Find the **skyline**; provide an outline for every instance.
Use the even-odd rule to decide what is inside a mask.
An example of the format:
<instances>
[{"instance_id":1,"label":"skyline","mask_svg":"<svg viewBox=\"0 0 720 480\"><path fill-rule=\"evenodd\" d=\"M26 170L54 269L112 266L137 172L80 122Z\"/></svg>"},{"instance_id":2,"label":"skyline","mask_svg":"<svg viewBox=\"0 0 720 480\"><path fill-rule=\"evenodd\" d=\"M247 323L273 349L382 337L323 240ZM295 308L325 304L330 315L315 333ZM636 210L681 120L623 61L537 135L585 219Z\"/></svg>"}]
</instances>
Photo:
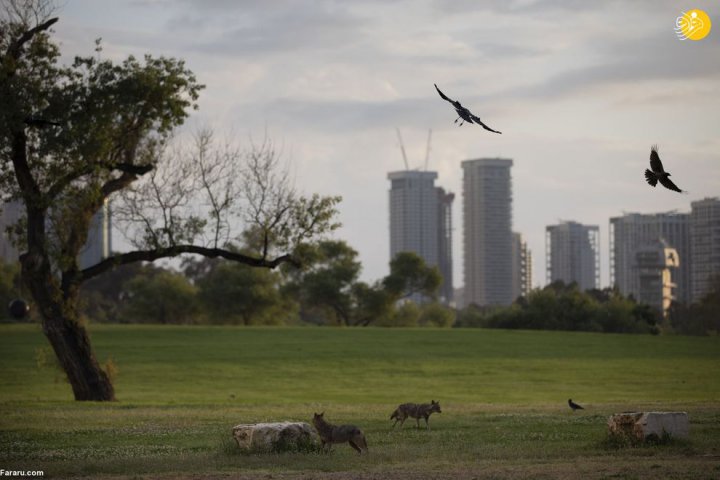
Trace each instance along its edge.
<instances>
[{"instance_id":1,"label":"skyline","mask_svg":"<svg viewBox=\"0 0 720 480\"><path fill-rule=\"evenodd\" d=\"M438 173L437 185L460 196L463 160L494 157L513 158L513 230L522 233L533 253L534 286L545 284L545 227L564 219L600 226L601 286L608 284L608 219L629 212L689 211L691 202L720 195L720 138L720 43L717 30L701 41L678 41L674 31L675 18L685 9L700 8L719 24L720 5L711 1L575 2L567 0L474 2L431 0L420 2L263 2L142 0L115 2L72 0L56 13L61 18L54 28L66 64L76 55L93 55L95 38L103 37L102 57L116 60L147 53L181 58L207 88L201 93L198 112L193 112L185 130L210 125L226 136L234 134L246 145L248 137L268 136L282 146L300 191L343 196L339 218L344 226L335 234L360 252L364 280L377 280L388 272L389 233L387 173L404 167L394 128L401 129L411 168L424 164L427 130L433 129L429 169ZM687 196L647 186L643 177L652 144L659 144L661 158L676 182L691 193ZM453 110L436 94L434 83L504 135L495 135L475 125L455 126ZM454 207L454 284L462 285L462 208Z\"/></svg>"}]
</instances>

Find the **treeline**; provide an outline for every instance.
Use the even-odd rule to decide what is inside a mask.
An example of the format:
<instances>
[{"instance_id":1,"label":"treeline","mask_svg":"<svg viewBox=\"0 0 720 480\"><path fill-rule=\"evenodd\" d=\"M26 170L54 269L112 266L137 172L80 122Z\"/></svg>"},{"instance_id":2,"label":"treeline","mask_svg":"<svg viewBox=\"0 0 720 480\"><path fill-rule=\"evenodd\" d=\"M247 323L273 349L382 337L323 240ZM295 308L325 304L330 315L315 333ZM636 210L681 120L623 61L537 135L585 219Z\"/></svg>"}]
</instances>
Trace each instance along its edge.
<instances>
[{"instance_id":1,"label":"treeline","mask_svg":"<svg viewBox=\"0 0 720 480\"><path fill-rule=\"evenodd\" d=\"M187 258L174 268L138 263L120 266L83 284L81 291L81 313L84 318L93 322L110 323L283 325L305 324L359 326L451 326L455 319L455 311L432 300L420 306L405 300L418 295L434 299L442 280L437 268L428 266L414 253L401 253L390 263L390 275L372 284L360 281L361 265L356 251L343 241L323 241L311 246L307 245L296 253L302 264L300 269L287 264L275 270L253 267L220 259L200 258ZM20 294L8 279L6 303ZM13 278L12 267L4 266L10 270L3 278ZM4 292L0 284L0 295Z\"/></svg>"},{"instance_id":2,"label":"treeline","mask_svg":"<svg viewBox=\"0 0 720 480\"><path fill-rule=\"evenodd\" d=\"M451 309L434 300L442 280L438 270L427 266L420 257L412 253L401 253L390 264L390 275L370 285L359 280L361 268L357 252L343 241L324 241L305 248L299 253L303 268L288 266L275 270L258 268L219 259L186 258L178 268L164 268L151 264L131 264L117 268L84 284L82 288L82 315L93 322L132 323L271 325L317 324L322 325L406 327L421 326L557 330L627 333L674 333L698 335L717 334L720 330L720 276L714 283L714 287L700 302L687 306L674 303L666 320L648 305L640 304L613 289L581 291L576 284L553 283L518 299L509 307L480 307L472 305L461 310ZM0 301L5 306L14 298L29 296L21 291L17 266L0 263ZM420 297L427 299L420 304L410 300Z\"/></svg>"},{"instance_id":3,"label":"treeline","mask_svg":"<svg viewBox=\"0 0 720 480\"><path fill-rule=\"evenodd\" d=\"M528 296L519 298L510 307L482 308L472 305L458 312L455 326L462 327L583 331L614 333L632 333L706 335L717 335L720 331L720 275L711 282L711 290L697 302L688 306L678 303L672 304L667 318L663 318L660 312L648 305L636 302L632 296L625 297L616 289L610 288L581 291L575 283L555 282L543 288L531 291Z\"/></svg>"},{"instance_id":4,"label":"treeline","mask_svg":"<svg viewBox=\"0 0 720 480\"><path fill-rule=\"evenodd\" d=\"M661 319L660 314L648 305L636 303L632 298L625 297L616 290L612 289L581 291L575 283L555 282L543 288L531 291L527 297L518 298L511 306L486 309L470 306L459 313L457 321L458 326L516 329L583 331L614 333L660 333Z\"/></svg>"}]
</instances>

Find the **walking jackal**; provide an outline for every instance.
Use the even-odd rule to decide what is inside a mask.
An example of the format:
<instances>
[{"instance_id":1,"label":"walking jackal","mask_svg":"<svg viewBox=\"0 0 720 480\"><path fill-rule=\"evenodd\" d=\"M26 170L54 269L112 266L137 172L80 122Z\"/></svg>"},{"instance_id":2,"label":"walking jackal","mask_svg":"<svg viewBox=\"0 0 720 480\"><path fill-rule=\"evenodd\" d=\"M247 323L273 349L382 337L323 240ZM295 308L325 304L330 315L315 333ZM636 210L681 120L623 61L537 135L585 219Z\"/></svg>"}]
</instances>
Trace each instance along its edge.
<instances>
[{"instance_id":1,"label":"walking jackal","mask_svg":"<svg viewBox=\"0 0 720 480\"><path fill-rule=\"evenodd\" d=\"M364 449L368 454L368 446L364 434L361 429L353 425L333 425L324 420L324 412L320 414L314 413L313 424L321 440L323 450L332 448L332 444L337 443L343 443L348 442L348 444L361 454Z\"/></svg>"},{"instance_id":2,"label":"walking jackal","mask_svg":"<svg viewBox=\"0 0 720 480\"><path fill-rule=\"evenodd\" d=\"M430 429L428 421L431 414L435 412L442 413L439 402L432 400L430 404L421 404L407 403L399 405L395 411L391 414L390 419L395 419L394 427L399 421L401 427L406 419L409 417L415 418L417 423L417 427L420 428L419 421L420 418L424 418L426 423L426 428Z\"/></svg>"}]
</instances>

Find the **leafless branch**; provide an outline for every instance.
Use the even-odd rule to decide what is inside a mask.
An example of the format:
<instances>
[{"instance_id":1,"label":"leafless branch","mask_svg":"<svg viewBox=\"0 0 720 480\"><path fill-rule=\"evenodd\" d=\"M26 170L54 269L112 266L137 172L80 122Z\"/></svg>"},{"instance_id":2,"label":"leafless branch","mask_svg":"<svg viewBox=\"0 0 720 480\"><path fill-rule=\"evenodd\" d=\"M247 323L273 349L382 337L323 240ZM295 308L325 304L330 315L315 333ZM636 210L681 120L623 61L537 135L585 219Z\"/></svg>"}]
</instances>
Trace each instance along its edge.
<instances>
[{"instance_id":1,"label":"leafless branch","mask_svg":"<svg viewBox=\"0 0 720 480\"><path fill-rule=\"evenodd\" d=\"M277 258L291 256L297 246L302 242L332 230L339 225L332 223L338 198L322 198L316 195L308 199L299 196L291 184L288 172L272 142L266 138L258 145L253 143L249 151L243 152L230 141L218 142L210 129L197 132L190 144L178 144L158 155L157 168L120 192L114 208L114 216L133 245L140 251L171 251L179 245L193 245L212 250L231 250L230 245L242 245L244 254L253 255L252 265L268 266Z\"/></svg>"},{"instance_id":2,"label":"leafless branch","mask_svg":"<svg viewBox=\"0 0 720 480\"><path fill-rule=\"evenodd\" d=\"M56 2L49 0L0 0L0 10L1 14L0 19L6 21L23 25L29 30L34 26L38 26L47 21L50 17L57 9ZM52 23L58 20L54 18Z\"/></svg>"},{"instance_id":3,"label":"leafless branch","mask_svg":"<svg viewBox=\"0 0 720 480\"><path fill-rule=\"evenodd\" d=\"M196 254L211 258L219 257L256 267L274 268L283 263L289 263L299 266L291 255L282 255L270 260L257 258L239 253L217 248L210 248L193 245L176 245L172 247L149 250L141 250L115 255L104 260L99 263L80 272L81 282L98 275L112 268L126 264L141 261L151 262L158 259L174 257L183 254Z\"/></svg>"},{"instance_id":4,"label":"leafless branch","mask_svg":"<svg viewBox=\"0 0 720 480\"><path fill-rule=\"evenodd\" d=\"M227 244L231 230L230 220L231 208L236 201L240 194L238 178L239 174L238 164L241 159L241 154L238 148L232 146L228 141L218 148L213 145L213 132L208 129L204 129L195 136L195 147L197 151L193 158L194 165L199 176L198 180L205 199L204 204L209 210L209 216L213 222L211 244L215 248Z\"/></svg>"}]
</instances>

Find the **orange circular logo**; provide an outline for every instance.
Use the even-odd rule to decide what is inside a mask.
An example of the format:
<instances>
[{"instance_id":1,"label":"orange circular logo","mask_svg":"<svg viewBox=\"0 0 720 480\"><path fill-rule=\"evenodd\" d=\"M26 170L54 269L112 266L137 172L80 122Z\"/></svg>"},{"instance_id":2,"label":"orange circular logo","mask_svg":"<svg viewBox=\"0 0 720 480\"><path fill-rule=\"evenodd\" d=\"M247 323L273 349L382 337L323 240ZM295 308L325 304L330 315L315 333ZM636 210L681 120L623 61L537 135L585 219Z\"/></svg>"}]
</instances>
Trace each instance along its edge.
<instances>
[{"instance_id":1,"label":"orange circular logo","mask_svg":"<svg viewBox=\"0 0 720 480\"><path fill-rule=\"evenodd\" d=\"M695 9L687 12L683 12L676 20L675 25L675 30L676 34L680 40L690 40L697 41L703 39L710 33L711 27L711 22L709 16L702 10Z\"/></svg>"}]
</instances>

